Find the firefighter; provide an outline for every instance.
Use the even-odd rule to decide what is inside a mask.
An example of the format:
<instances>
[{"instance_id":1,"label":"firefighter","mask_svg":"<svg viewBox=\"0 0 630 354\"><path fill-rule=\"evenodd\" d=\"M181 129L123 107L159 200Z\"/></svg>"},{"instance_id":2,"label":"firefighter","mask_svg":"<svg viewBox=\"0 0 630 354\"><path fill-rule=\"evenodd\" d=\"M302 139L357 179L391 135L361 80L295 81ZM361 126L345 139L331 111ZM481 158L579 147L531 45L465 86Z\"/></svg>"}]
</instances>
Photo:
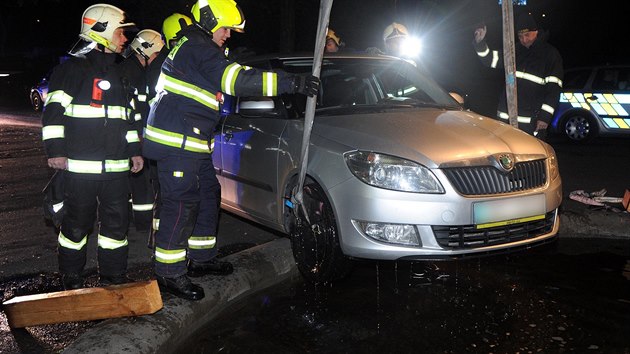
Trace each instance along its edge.
<instances>
[{"instance_id":1,"label":"firefighter","mask_svg":"<svg viewBox=\"0 0 630 354\"><path fill-rule=\"evenodd\" d=\"M562 87L563 71L562 59L557 49L547 43L539 33L537 23L530 14L523 14L517 18L515 28L517 32L519 41L515 49L517 95L519 128L542 139L546 136L547 128L557 106ZM475 50L483 65L492 68L503 68L503 62L502 51L490 50L485 40L487 29L484 24L475 30L473 43ZM507 112L507 99L504 91L499 100L497 119L508 123L509 116Z\"/></svg>"},{"instance_id":2,"label":"firefighter","mask_svg":"<svg viewBox=\"0 0 630 354\"><path fill-rule=\"evenodd\" d=\"M170 51L177 43L180 36L181 30L191 25L192 21L188 16L178 13L173 13L164 20L162 26L162 33L164 45L157 56L157 58L150 63L148 71L149 103L152 104L156 96L156 86L161 70L162 65ZM153 187L154 205L151 226L151 231L148 242L148 247L154 250L155 240L155 234L159 227L160 202L159 185L156 161L147 158L149 166L151 185Z\"/></svg>"},{"instance_id":3,"label":"firefighter","mask_svg":"<svg viewBox=\"0 0 630 354\"><path fill-rule=\"evenodd\" d=\"M49 167L64 171L65 197L64 204L65 212L58 236L58 261L64 289L75 289L83 286L82 272L86 262L88 236L98 217L98 270L101 285L118 284L128 281L126 276L128 249L127 230L129 221L128 204L129 189L128 172L138 173L143 167L138 133L132 124L134 112L131 108L129 87L124 85L116 60L127 40L123 31L135 25L127 22L125 13L120 9L108 4L96 4L87 8L83 14L79 40L69 52L73 57L55 68L49 82L49 93L42 119L42 134Z\"/></svg>"},{"instance_id":4,"label":"firefighter","mask_svg":"<svg viewBox=\"0 0 630 354\"><path fill-rule=\"evenodd\" d=\"M396 56L402 56L404 43L407 38L409 38L409 32L405 26L397 22L393 22L384 29L383 34L383 39L385 54Z\"/></svg>"},{"instance_id":5,"label":"firefighter","mask_svg":"<svg viewBox=\"0 0 630 354\"><path fill-rule=\"evenodd\" d=\"M233 0L198 0L191 9L193 24L182 31L180 40L170 53L163 65L158 85L158 95L156 103L152 105L144 141L144 156L157 161L161 200L160 225L156 235L154 257L155 273L158 283L162 289L189 300L198 300L204 297L203 288L191 282L189 278L209 274L229 274L232 270L232 264L217 260L216 241L220 196L220 191L211 157L214 128L218 121L222 93L234 95L273 96L285 92L307 94L313 96L318 92L319 80L313 76L297 76L282 72L263 71L243 66L227 59L222 47L233 31L243 32L245 23L241 10Z\"/></svg>"},{"instance_id":6,"label":"firefighter","mask_svg":"<svg viewBox=\"0 0 630 354\"><path fill-rule=\"evenodd\" d=\"M338 52L344 45L344 41L343 43L341 39L332 29L328 29L326 37L325 48L325 52L327 53L331 53Z\"/></svg>"},{"instance_id":7,"label":"firefighter","mask_svg":"<svg viewBox=\"0 0 630 354\"><path fill-rule=\"evenodd\" d=\"M124 79L134 88L135 120L136 129L141 137L146 124L149 108L150 93L148 79L150 65L157 57L164 45L161 34L151 29L139 31L123 55L126 59L121 64L121 69ZM150 231L153 216L154 194L150 176L150 166L145 159L143 171L130 175L132 213L134 225L137 231Z\"/></svg>"}]
</instances>

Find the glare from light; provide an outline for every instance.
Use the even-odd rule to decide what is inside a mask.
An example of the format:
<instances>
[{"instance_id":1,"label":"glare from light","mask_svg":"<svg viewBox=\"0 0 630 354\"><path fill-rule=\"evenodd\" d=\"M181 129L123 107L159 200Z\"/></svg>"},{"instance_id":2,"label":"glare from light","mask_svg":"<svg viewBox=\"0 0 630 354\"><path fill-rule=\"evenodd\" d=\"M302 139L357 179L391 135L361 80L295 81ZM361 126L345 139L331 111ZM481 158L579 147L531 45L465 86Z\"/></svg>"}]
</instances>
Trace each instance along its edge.
<instances>
[{"instance_id":1,"label":"glare from light","mask_svg":"<svg viewBox=\"0 0 630 354\"><path fill-rule=\"evenodd\" d=\"M422 50L422 43L420 39L416 37L411 36L406 38L402 44L401 51L402 56L410 58L417 57L419 56Z\"/></svg>"}]
</instances>

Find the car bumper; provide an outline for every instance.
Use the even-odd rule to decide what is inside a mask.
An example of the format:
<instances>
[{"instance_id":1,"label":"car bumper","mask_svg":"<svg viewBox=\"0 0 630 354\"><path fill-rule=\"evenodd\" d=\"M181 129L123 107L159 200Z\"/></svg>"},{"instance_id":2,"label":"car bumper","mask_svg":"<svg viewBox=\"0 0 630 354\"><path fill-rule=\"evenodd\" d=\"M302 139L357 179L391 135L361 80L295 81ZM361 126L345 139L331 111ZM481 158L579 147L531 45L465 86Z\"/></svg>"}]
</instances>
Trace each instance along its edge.
<instances>
[{"instance_id":1,"label":"car bumper","mask_svg":"<svg viewBox=\"0 0 630 354\"><path fill-rule=\"evenodd\" d=\"M557 211L562 199L562 191L560 179L542 188L533 190L528 193L510 196L474 197L465 197L447 188L446 194L432 195L413 193L404 193L371 187L355 179L351 179L329 190L329 198L335 202L334 207L339 229L341 249L346 256L357 258L387 260L457 258L467 256L481 256L491 253L505 252L534 246L551 240L557 235L559 227L559 216ZM503 223L488 223L491 227L480 229L475 225L473 212L475 203L502 200L508 200L516 206L523 197L544 200L544 218L532 222L522 218ZM374 222L413 225L419 234L420 246L413 246L388 243L367 236L362 230L358 222ZM534 230L518 234L519 230Z\"/></svg>"}]
</instances>

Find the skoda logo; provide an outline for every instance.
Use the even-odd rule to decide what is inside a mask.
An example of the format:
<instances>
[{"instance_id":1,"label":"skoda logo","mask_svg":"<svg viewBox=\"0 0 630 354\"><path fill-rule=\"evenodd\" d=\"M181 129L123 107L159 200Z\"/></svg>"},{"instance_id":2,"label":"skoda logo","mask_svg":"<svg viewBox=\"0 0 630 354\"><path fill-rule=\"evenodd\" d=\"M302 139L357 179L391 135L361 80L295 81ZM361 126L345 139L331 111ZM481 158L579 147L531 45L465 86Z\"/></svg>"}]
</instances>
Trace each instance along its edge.
<instances>
[{"instance_id":1,"label":"skoda logo","mask_svg":"<svg viewBox=\"0 0 630 354\"><path fill-rule=\"evenodd\" d=\"M498 156L498 160L500 165L504 170L509 172L514 166L514 159L512 155L508 154L502 154Z\"/></svg>"}]
</instances>

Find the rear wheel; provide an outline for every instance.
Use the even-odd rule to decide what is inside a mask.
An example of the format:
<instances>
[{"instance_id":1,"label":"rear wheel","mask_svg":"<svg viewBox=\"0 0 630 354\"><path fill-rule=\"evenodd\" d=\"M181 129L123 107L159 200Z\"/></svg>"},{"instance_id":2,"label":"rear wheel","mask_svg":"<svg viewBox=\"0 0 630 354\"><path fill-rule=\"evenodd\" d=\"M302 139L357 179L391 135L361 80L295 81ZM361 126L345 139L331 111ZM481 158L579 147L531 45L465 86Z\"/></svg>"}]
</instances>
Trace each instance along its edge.
<instances>
[{"instance_id":1,"label":"rear wheel","mask_svg":"<svg viewBox=\"0 0 630 354\"><path fill-rule=\"evenodd\" d=\"M320 186L312 180L307 180L304 186L303 201L309 220L305 218L301 207L297 206L298 211L288 208L287 212L290 235L293 254L299 271L307 281L318 283L329 283L347 276L352 267L352 261L343 255L340 245L337 225L331 204Z\"/></svg>"},{"instance_id":2,"label":"rear wheel","mask_svg":"<svg viewBox=\"0 0 630 354\"><path fill-rule=\"evenodd\" d=\"M36 111L41 111L42 109L42 99L38 92L33 92L31 95L31 100L33 108Z\"/></svg>"},{"instance_id":3,"label":"rear wheel","mask_svg":"<svg viewBox=\"0 0 630 354\"><path fill-rule=\"evenodd\" d=\"M578 143L584 143L590 141L597 135L598 131L597 124L593 118L580 114L571 114L564 118L562 122L562 128L565 136L571 141Z\"/></svg>"}]
</instances>

